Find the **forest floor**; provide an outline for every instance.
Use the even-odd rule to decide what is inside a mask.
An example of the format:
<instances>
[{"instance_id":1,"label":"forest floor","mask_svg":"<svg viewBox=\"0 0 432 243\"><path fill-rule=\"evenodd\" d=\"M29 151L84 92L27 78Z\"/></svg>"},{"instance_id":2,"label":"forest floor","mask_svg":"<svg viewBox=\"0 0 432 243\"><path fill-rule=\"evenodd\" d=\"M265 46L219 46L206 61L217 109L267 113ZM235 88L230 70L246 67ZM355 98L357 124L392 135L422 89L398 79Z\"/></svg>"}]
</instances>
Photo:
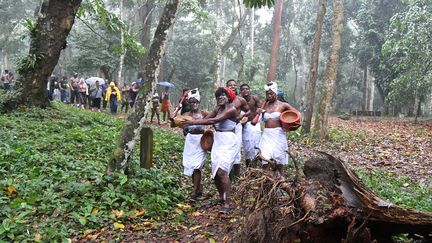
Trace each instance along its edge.
<instances>
[{"instance_id":1,"label":"forest floor","mask_svg":"<svg viewBox=\"0 0 432 243\"><path fill-rule=\"evenodd\" d=\"M402 187L408 188L413 184L417 184L426 189L429 194L431 190L432 167L432 120L422 121L416 124L411 121L386 118L366 118L362 117L349 120L342 120L338 118L331 118L330 140L322 142L318 142L303 136L298 133L293 133L289 135L290 150L301 163L313 156L315 150L323 151L341 159L353 168L368 173L379 171L397 179L401 177L405 178ZM109 227L84 235L78 242L83 242L104 239L109 242L114 241L139 242L228 242L234 236L244 216L238 202L233 202L234 209L227 215L219 213L220 206L211 204L215 198L216 191L209 177L209 169L205 168L203 175L203 182L206 197L201 201L182 204L166 219L159 221L155 220L126 225L124 229L119 230ZM179 129L169 128L168 124L164 123L158 127L180 133ZM185 178L185 185L190 184L189 178ZM237 190L234 182L232 191Z\"/></svg>"}]
</instances>

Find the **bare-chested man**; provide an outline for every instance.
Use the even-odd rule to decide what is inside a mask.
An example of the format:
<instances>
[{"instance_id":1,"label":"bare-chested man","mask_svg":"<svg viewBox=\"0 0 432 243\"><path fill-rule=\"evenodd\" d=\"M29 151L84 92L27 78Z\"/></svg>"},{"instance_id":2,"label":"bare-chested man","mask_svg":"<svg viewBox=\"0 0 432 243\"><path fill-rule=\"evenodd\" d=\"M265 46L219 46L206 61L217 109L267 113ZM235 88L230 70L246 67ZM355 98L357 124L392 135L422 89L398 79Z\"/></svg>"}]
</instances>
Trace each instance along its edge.
<instances>
[{"instance_id":1,"label":"bare-chested man","mask_svg":"<svg viewBox=\"0 0 432 243\"><path fill-rule=\"evenodd\" d=\"M232 101L233 106L236 108L239 114L238 121L239 122L236 127L235 131L237 138L237 145L238 151L234 164L231 176L231 180L235 180L240 174L241 148L242 140L242 123L240 122L246 123L250 114L250 112L248 104L246 100L238 94L238 90L237 89L238 87L236 81L232 79L231 79L227 81L226 86L227 87L232 90L236 94L236 98Z\"/></svg>"},{"instance_id":2,"label":"bare-chested man","mask_svg":"<svg viewBox=\"0 0 432 243\"><path fill-rule=\"evenodd\" d=\"M261 129L259 125L252 125L251 122L255 116L258 108L260 104L258 96L254 95L251 95L250 90L250 86L245 83L240 86L241 96L245 99L248 104L250 111L248 117L247 122L244 123L243 128L243 134L242 134L245 157L246 166L249 167L252 160L256 155L258 151L255 147L257 147L259 143L261 134Z\"/></svg>"}]
</instances>

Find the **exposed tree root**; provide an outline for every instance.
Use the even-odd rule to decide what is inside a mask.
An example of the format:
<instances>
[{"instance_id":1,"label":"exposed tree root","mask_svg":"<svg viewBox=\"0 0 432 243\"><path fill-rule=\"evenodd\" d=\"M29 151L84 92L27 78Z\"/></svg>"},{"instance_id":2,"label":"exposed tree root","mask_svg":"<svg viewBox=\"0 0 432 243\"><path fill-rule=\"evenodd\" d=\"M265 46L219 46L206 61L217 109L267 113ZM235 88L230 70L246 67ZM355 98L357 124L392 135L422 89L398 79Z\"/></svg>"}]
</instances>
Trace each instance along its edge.
<instances>
[{"instance_id":1,"label":"exposed tree root","mask_svg":"<svg viewBox=\"0 0 432 243\"><path fill-rule=\"evenodd\" d=\"M432 213L418 212L398 207L384 201L363 185L353 171L348 168L345 163L325 153L318 152L318 156L307 161L304 168L304 177L297 173L292 179L286 178L276 172L259 169L249 169L239 181L234 199L241 200L246 217L234 241L239 242L379 242L391 242L394 235L400 233L408 233L420 240L426 242L432 238Z\"/></svg>"}]
</instances>

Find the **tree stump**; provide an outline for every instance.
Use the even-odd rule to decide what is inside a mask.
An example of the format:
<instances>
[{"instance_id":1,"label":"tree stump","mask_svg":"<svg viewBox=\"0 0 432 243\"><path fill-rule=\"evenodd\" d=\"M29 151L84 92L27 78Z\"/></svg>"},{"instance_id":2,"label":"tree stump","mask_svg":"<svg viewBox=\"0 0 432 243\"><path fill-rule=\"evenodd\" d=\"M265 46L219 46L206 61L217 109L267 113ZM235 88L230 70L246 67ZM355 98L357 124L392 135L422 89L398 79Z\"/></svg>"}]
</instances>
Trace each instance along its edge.
<instances>
[{"instance_id":1,"label":"tree stump","mask_svg":"<svg viewBox=\"0 0 432 243\"><path fill-rule=\"evenodd\" d=\"M326 153L318 152L319 156L306 161L304 168L304 177L298 180L289 180L277 173L260 169L249 169L240 180L235 199L242 202L244 212L246 216L237 235L233 241L237 242L392 242L392 237L401 233L407 233L411 237L422 242L430 242L432 238L432 212L419 212L399 207L385 201L363 185L355 173L342 161Z\"/></svg>"}]
</instances>

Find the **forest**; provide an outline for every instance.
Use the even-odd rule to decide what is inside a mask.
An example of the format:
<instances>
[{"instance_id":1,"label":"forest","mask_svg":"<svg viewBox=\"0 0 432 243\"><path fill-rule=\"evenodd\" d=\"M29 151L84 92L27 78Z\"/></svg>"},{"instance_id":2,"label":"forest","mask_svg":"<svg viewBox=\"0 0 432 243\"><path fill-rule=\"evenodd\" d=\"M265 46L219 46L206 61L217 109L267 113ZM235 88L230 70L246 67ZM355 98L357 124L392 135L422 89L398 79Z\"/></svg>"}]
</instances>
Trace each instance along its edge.
<instances>
[{"instance_id":1,"label":"forest","mask_svg":"<svg viewBox=\"0 0 432 243\"><path fill-rule=\"evenodd\" d=\"M60 1L0 0L0 138L0 242L56 241L83 242L93 241L124 242L138 241L201 242L429 242L432 238L432 162L430 156L432 152L432 1L428 0L207 0L82 0ZM262 111L262 130L275 126L265 120L266 109L273 110L269 90L286 102L301 118L295 128L283 135L289 146L286 150L289 164L282 173L271 161L268 168L259 164L266 161L257 147L253 166L247 164L245 140L238 150L242 157L239 177L229 181L231 203L227 210L217 200L218 172L213 183L213 153L207 152L199 176L204 194L198 202L190 193L194 188L196 175L185 177L182 164L188 141L185 130L174 126L211 125L216 147L217 121L232 106L237 109L237 125L241 123L240 110L228 96L225 111L217 93L218 87L229 87L228 80L234 80L239 95L244 83L259 102L244 115L248 122ZM194 97L206 116L173 123L175 116L185 98ZM118 109L103 90L95 107L92 78L111 91L136 88L134 99L118 97ZM169 90L170 106L167 117L153 123L153 115ZM74 106L74 78L85 80L84 98L76 97L79 108ZM150 131L153 139L145 149L144 133ZM150 153L152 168L142 165L146 153ZM198 96L189 93L192 88L200 91ZM160 98L158 105L151 104L156 96ZM277 127L283 127L282 117Z\"/></svg>"}]
</instances>

